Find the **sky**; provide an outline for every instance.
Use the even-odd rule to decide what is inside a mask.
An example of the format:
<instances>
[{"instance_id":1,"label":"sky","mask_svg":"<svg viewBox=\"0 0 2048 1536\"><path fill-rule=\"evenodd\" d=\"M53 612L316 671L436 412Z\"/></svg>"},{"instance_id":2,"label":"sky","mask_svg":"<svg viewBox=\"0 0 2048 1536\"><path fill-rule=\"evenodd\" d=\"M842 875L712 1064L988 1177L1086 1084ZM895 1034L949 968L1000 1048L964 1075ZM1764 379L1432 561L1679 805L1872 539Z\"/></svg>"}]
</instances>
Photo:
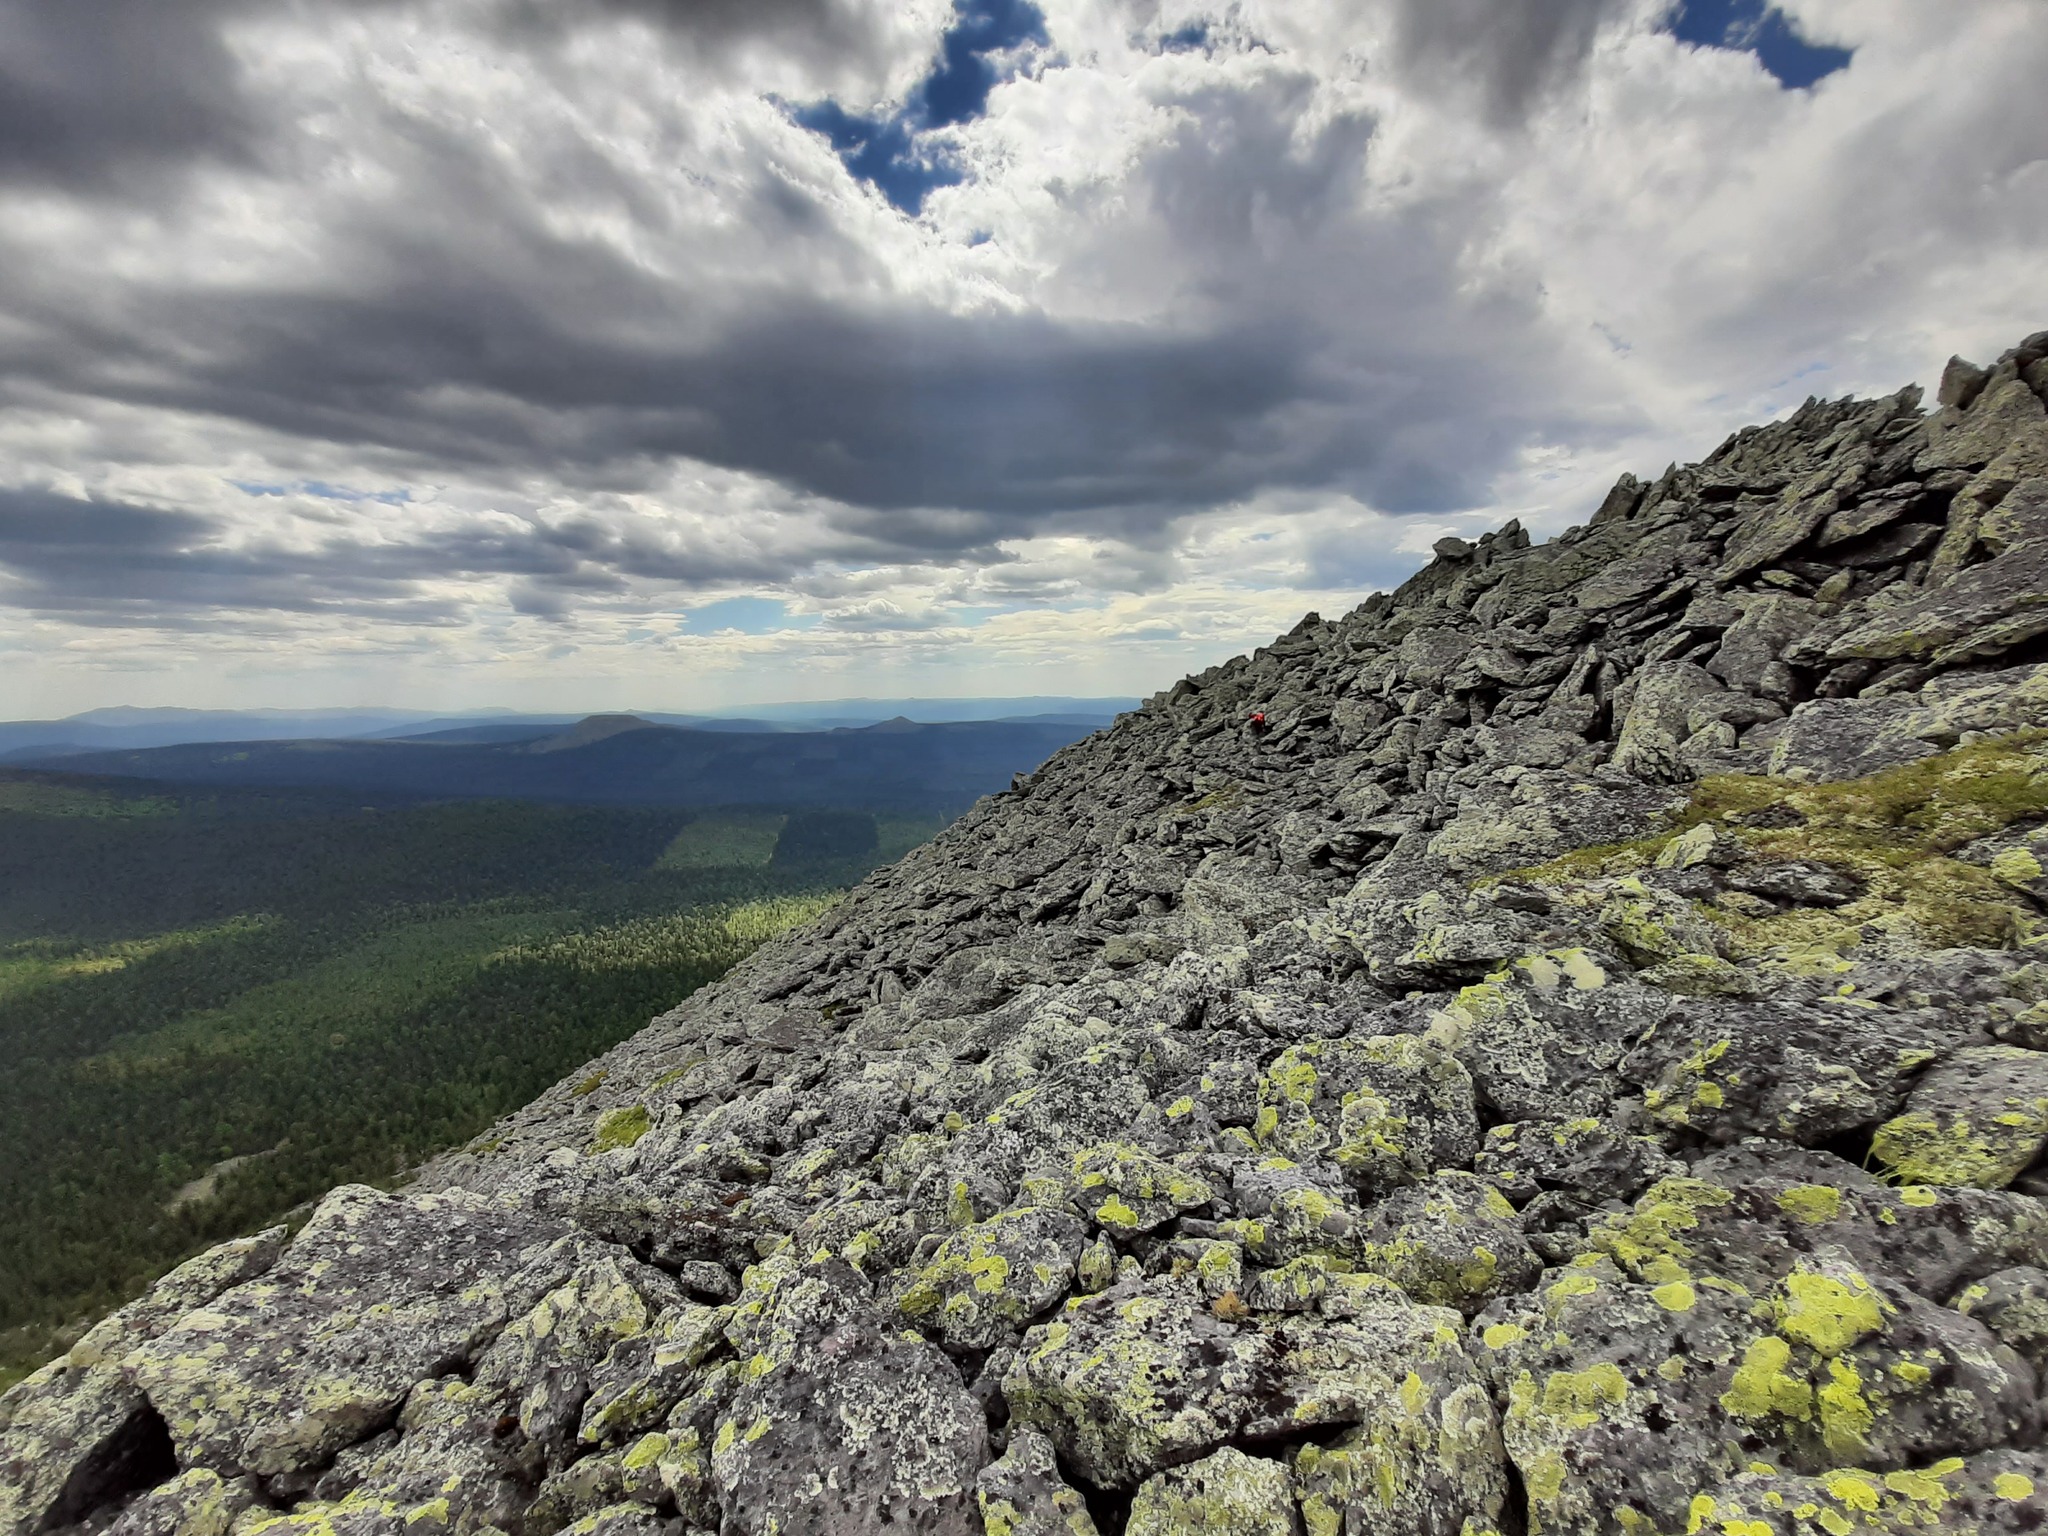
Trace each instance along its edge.
<instances>
[{"instance_id":1,"label":"sky","mask_svg":"<svg viewBox=\"0 0 2048 1536\"><path fill-rule=\"evenodd\" d=\"M1583 520L1623 470L1650 476L1806 399L1932 383L1951 352L1983 360L2048 324L2048 3L2037 0L650 0L646 0L76 0L0 5L0 719L119 705L683 710L867 695L1143 694L1402 579L1438 539L1518 519L1541 536Z\"/></svg>"}]
</instances>

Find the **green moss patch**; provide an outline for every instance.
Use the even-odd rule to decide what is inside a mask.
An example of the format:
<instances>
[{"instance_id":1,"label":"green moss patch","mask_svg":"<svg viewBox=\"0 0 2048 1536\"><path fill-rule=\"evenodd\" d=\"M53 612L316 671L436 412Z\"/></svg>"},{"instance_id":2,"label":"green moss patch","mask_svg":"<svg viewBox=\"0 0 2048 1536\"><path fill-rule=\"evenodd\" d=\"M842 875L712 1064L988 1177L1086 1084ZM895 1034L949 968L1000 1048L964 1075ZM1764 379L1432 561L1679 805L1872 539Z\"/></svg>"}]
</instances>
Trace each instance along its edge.
<instances>
[{"instance_id":1,"label":"green moss patch","mask_svg":"<svg viewBox=\"0 0 2048 1536\"><path fill-rule=\"evenodd\" d=\"M1823 784L1759 775L1720 775L1699 781L1687 807L1666 831L1641 839L1572 851L1544 864L1508 872L1481 884L1510 880L1559 885L1634 874L1649 868L1678 835L1711 823L1735 837L1757 861L1814 860L1850 871L1865 883L1865 895L1840 909L1796 908L1759 916L1711 906L1706 914L1725 929L1735 958L1834 955L1859 943L1866 925L1902 929L1926 947L2004 947L2034 936L2038 920L1998 871L1951 857L1958 849L2020 821L2048 815L2048 733L2033 730L1974 744L1855 780Z\"/></svg>"}]
</instances>

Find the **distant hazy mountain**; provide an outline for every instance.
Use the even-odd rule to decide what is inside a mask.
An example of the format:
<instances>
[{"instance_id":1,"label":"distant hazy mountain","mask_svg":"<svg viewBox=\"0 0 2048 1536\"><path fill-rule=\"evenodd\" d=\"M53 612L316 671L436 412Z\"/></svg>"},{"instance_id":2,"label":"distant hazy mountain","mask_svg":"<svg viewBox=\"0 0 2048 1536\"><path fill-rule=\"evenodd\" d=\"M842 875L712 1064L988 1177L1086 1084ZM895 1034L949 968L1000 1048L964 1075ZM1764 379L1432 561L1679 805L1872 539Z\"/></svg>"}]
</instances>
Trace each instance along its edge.
<instances>
[{"instance_id":1,"label":"distant hazy mountain","mask_svg":"<svg viewBox=\"0 0 2048 1536\"><path fill-rule=\"evenodd\" d=\"M291 711L214 711L117 707L90 711L58 720L0 722L0 762L70 752L104 751L220 740L278 740L361 736L380 731L422 728L435 717L426 712L374 709Z\"/></svg>"},{"instance_id":2,"label":"distant hazy mountain","mask_svg":"<svg viewBox=\"0 0 2048 1536\"><path fill-rule=\"evenodd\" d=\"M0 763L43 761L57 757L200 743L402 739L485 744L534 739L574 725L584 716L483 709L448 714L383 708L220 711L123 707L92 710L57 720L0 722ZM1137 707L1135 698L1022 697L913 700L842 700L751 706L743 716L637 710L628 712L650 723L713 732L765 733L860 728L899 716L925 722L1004 721L1076 728L1077 735L1109 725L1117 714Z\"/></svg>"},{"instance_id":3,"label":"distant hazy mountain","mask_svg":"<svg viewBox=\"0 0 2048 1536\"><path fill-rule=\"evenodd\" d=\"M346 789L352 792L450 797L489 797L639 806L820 806L950 813L999 788L1089 731L1089 723L1036 720L918 723L899 716L861 729L740 731L673 727L632 716L605 715L562 728L508 721L438 731L421 740L357 739L207 742L52 757L46 761L70 774L100 774L184 784Z\"/></svg>"}]
</instances>

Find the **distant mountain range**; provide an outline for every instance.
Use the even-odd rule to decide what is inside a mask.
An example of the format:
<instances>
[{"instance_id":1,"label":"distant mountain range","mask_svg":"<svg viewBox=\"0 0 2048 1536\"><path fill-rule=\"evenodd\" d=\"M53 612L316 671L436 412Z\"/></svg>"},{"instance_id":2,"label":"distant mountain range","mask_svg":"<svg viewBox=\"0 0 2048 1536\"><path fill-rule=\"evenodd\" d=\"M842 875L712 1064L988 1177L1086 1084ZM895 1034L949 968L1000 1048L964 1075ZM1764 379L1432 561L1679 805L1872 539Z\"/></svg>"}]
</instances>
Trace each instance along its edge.
<instances>
[{"instance_id":1,"label":"distant mountain range","mask_svg":"<svg viewBox=\"0 0 2048 1536\"><path fill-rule=\"evenodd\" d=\"M797 729L785 724L724 721L677 726L633 715L600 715L573 722L501 719L453 725L433 721L419 735L189 742L112 751L15 751L13 764L187 785L340 789L359 794L497 798L633 806L817 806L952 814L1109 720L1077 712L1023 719L921 723L899 716L857 728Z\"/></svg>"},{"instance_id":2,"label":"distant mountain range","mask_svg":"<svg viewBox=\"0 0 2048 1536\"><path fill-rule=\"evenodd\" d=\"M202 743L407 739L476 744L522 741L575 725L584 716L481 709L450 714L390 709L268 710L220 711L118 707L88 711L57 720L0 722L0 763L24 763L73 756ZM1075 728L1076 736L1106 726L1120 713L1138 706L1136 699L1037 696L1007 699L841 700L755 706L742 716L641 711L630 713L652 724L716 732L769 733L860 728L898 717L933 723L973 721L1020 722Z\"/></svg>"}]
</instances>

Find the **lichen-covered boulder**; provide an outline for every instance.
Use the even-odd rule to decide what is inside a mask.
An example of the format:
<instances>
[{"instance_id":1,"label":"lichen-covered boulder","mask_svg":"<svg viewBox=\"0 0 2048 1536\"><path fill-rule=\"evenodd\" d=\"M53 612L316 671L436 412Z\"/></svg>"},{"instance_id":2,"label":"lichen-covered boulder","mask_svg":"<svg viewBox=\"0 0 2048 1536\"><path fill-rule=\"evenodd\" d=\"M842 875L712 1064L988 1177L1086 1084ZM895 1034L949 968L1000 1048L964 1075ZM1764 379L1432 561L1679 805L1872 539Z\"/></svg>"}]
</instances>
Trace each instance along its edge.
<instances>
[{"instance_id":1,"label":"lichen-covered boulder","mask_svg":"<svg viewBox=\"0 0 2048 1536\"><path fill-rule=\"evenodd\" d=\"M227 1290L127 1356L126 1370L162 1415L183 1463L270 1475L313 1469L391 1420L415 1384L470 1364L509 1323L562 1283L595 1244L562 1226L468 1193L388 1196L359 1185L329 1194L267 1275Z\"/></svg>"},{"instance_id":2,"label":"lichen-covered boulder","mask_svg":"<svg viewBox=\"0 0 2048 1536\"><path fill-rule=\"evenodd\" d=\"M1232 1439L1269 1387L1272 1372L1271 1343L1254 1328L1218 1315L1190 1281L1159 1278L1073 1303L1058 1318L1028 1331L1003 1385L1014 1421L1046 1433L1072 1465L1100 1487L1131 1488L1165 1466L1200 1456Z\"/></svg>"},{"instance_id":3,"label":"lichen-covered boulder","mask_svg":"<svg viewBox=\"0 0 2048 1536\"><path fill-rule=\"evenodd\" d=\"M666 1525L652 1509L638 1503L622 1503L593 1512L565 1528L564 1536L662 1536Z\"/></svg>"},{"instance_id":4,"label":"lichen-covered boulder","mask_svg":"<svg viewBox=\"0 0 2048 1536\"><path fill-rule=\"evenodd\" d=\"M2036 825L2012 827L1990 837L1978 840L1956 854L1957 859L1987 868L2001 883L2026 896L2038 907L2048 909L2048 826Z\"/></svg>"},{"instance_id":5,"label":"lichen-covered boulder","mask_svg":"<svg viewBox=\"0 0 2048 1536\"><path fill-rule=\"evenodd\" d=\"M724 1329L730 1317L727 1309L685 1302L670 1306L651 1329L626 1333L587 1375L588 1393L583 1405L578 1439L587 1444L613 1444L656 1427L702 1378L704 1364L725 1349Z\"/></svg>"},{"instance_id":6,"label":"lichen-covered boulder","mask_svg":"<svg viewBox=\"0 0 2048 1536\"><path fill-rule=\"evenodd\" d=\"M1251 1441L1287 1441L1345 1426L1343 1434L1305 1446L1295 1464L1303 1509L1311 1529L1350 1529L1365 1523L1401 1536L1453 1536L1468 1518L1497 1521L1509 1503L1510 1479L1493 1402L1466 1349L1459 1314L1380 1292L1335 1316L1287 1316L1262 1323L1273 1342L1276 1372L1273 1393L1241 1432Z\"/></svg>"},{"instance_id":7,"label":"lichen-covered boulder","mask_svg":"<svg viewBox=\"0 0 2048 1536\"><path fill-rule=\"evenodd\" d=\"M2038 1371L2048 1370L2048 1272L2029 1264L1995 1272L1965 1288L1954 1300L1955 1309L1983 1323L2001 1342L2031 1362Z\"/></svg>"},{"instance_id":8,"label":"lichen-covered boulder","mask_svg":"<svg viewBox=\"0 0 2048 1536\"><path fill-rule=\"evenodd\" d=\"M1295 1536L1296 1522L1290 1475L1285 1464L1226 1447L1194 1463L1165 1470L1144 1482L1133 1497L1125 1536L1188 1536L1192 1533L1212 1533L1216 1536Z\"/></svg>"},{"instance_id":9,"label":"lichen-covered boulder","mask_svg":"<svg viewBox=\"0 0 2048 1536\"><path fill-rule=\"evenodd\" d=\"M1129 1238L1158 1229L1181 1214L1208 1205L1214 1194L1206 1180L1134 1144L1122 1141L1102 1141L1081 1148L1073 1157L1069 1182L1073 1200L1101 1229L1117 1238Z\"/></svg>"},{"instance_id":10,"label":"lichen-covered boulder","mask_svg":"<svg viewBox=\"0 0 2048 1536\"><path fill-rule=\"evenodd\" d=\"M318 1497L334 1502L352 1498L360 1508L373 1504L405 1511L408 1517L463 1536L489 1528L505 1529L524 1513L536 1464L525 1440L509 1431L517 1400L510 1388L473 1385L455 1376L422 1383L410 1393L392 1431L340 1453L314 1489Z\"/></svg>"},{"instance_id":11,"label":"lichen-covered boulder","mask_svg":"<svg viewBox=\"0 0 2048 1536\"><path fill-rule=\"evenodd\" d=\"M1687 661L1664 661L1645 667L1636 683L1616 739L1612 762L1630 774L1654 782L1686 781L1699 776L1695 758L1701 746L1719 739L1718 727L1750 726L1783 713L1777 705L1728 688L1707 669ZM1747 625L1740 618L1732 628L1743 635L1736 643L1745 680L1752 682L1798 630L1796 626L1764 626L1764 615L1756 614Z\"/></svg>"},{"instance_id":12,"label":"lichen-covered boulder","mask_svg":"<svg viewBox=\"0 0 2048 1536\"><path fill-rule=\"evenodd\" d=\"M1602 1115L1611 1107L1618 1088L1612 1071L1639 1039L1659 1025L1674 1005L1666 992L1612 979L1608 970L1581 948L1528 954L1496 978L1465 987L1439 1014L1433 1029L1471 1073L1481 1101L1508 1119L1571 1119Z\"/></svg>"},{"instance_id":13,"label":"lichen-covered boulder","mask_svg":"<svg viewBox=\"0 0 2048 1536\"><path fill-rule=\"evenodd\" d=\"M2007 1185L2030 1165L2048 1142L2048 1054L2008 1045L1962 1049L1924 1076L1908 1098L1905 1111L1876 1130L1872 1152L1904 1182L1925 1185L1971 1185L1993 1189Z\"/></svg>"},{"instance_id":14,"label":"lichen-covered boulder","mask_svg":"<svg viewBox=\"0 0 2048 1536\"><path fill-rule=\"evenodd\" d=\"M1354 1255L1366 1221L1355 1195L1334 1167L1326 1163L1298 1164L1280 1156L1239 1163L1234 1170L1231 1189L1232 1204L1241 1215L1221 1223L1219 1229L1241 1243L1246 1254L1260 1264L1277 1267L1311 1256L1344 1258Z\"/></svg>"},{"instance_id":15,"label":"lichen-covered boulder","mask_svg":"<svg viewBox=\"0 0 2048 1536\"><path fill-rule=\"evenodd\" d=\"M1255 1143L1284 1157L1304 1160L1325 1155L1356 1189L1370 1196L1425 1178L1437 1168L1467 1166L1477 1147L1478 1123L1471 1075L1453 1056L1436 1044L1410 1035L1387 1035L1355 1040L1307 1041L1284 1049L1260 1079L1260 1104L1251 1129Z\"/></svg>"},{"instance_id":16,"label":"lichen-covered boulder","mask_svg":"<svg viewBox=\"0 0 2048 1536\"><path fill-rule=\"evenodd\" d=\"M1326 1442L1310 1442L1296 1453L1294 1471L1302 1515L1310 1531L1385 1532L1389 1536L1455 1536L1461 1532L1494 1529L1512 1508L1509 1467L1493 1405L1482 1386L1468 1385L1445 1394L1416 1387L1411 1376L1394 1404Z\"/></svg>"},{"instance_id":17,"label":"lichen-covered boulder","mask_svg":"<svg viewBox=\"0 0 2048 1536\"><path fill-rule=\"evenodd\" d=\"M643 1462L628 1470L625 1453L614 1451L584 1458L553 1473L536 1490L520 1521L523 1529L539 1536L553 1536L602 1512L618 1509L622 1505L638 1505L643 1510L651 1508L663 1490L658 1472Z\"/></svg>"},{"instance_id":18,"label":"lichen-covered boulder","mask_svg":"<svg viewBox=\"0 0 2048 1536\"><path fill-rule=\"evenodd\" d=\"M1915 1270L1913 1239L1900 1235L1901 1216L1936 1206L1898 1204L1891 1193L1772 1182L1735 1191L1700 1181L1667 1180L1642 1198L1633 1214L1591 1232L1586 1253L1545 1277L1531 1296L1504 1301L1478 1318L1474 1332L1490 1371L1510 1396L1502 1433L1529 1490L1532 1519L1547 1529L1624 1531L1646 1519L1661 1529L1682 1522L1692 1496L1757 1460L1810 1474L1848 1466L1890 1471L1985 1449L2030 1432L2036 1386L2031 1369L1987 1330L1892 1278Z\"/></svg>"},{"instance_id":19,"label":"lichen-covered boulder","mask_svg":"<svg viewBox=\"0 0 2048 1536\"><path fill-rule=\"evenodd\" d=\"M740 1382L717 1427L712 1459L725 1531L734 1536L858 1536L884 1531L964 1536L975 1528L975 1480L986 1459L986 1420L950 1361L934 1346L900 1332L873 1301L859 1274L841 1260L830 1260L786 1271L760 1293L758 1313L736 1325L742 1356Z\"/></svg>"},{"instance_id":20,"label":"lichen-covered boulder","mask_svg":"<svg viewBox=\"0 0 2048 1536\"><path fill-rule=\"evenodd\" d=\"M514 1320L477 1360L472 1379L482 1388L504 1387L511 1394L522 1435L560 1461L581 1420L594 1372L618 1344L646 1336L653 1323L656 1307L649 1302L675 1299L666 1276L607 1257L580 1264L565 1283L547 1294L523 1317Z\"/></svg>"},{"instance_id":21,"label":"lichen-covered boulder","mask_svg":"<svg viewBox=\"0 0 2048 1536\"><path fill-rule=\"evenodd\" d=\"M2048 1487L2048 1459L2039 1452L2004 1449L1968 1458L1946 1458L1928 1465L1886 1472L1851 1467L1808 1477L1785 1473L1761 1464L1695 1495L1688 1509L1686 1525L1698 1520L1701 1529L1736 1530L1770 1536L1838 1536L1851 1531L1883 1536L1929 1533L1933 1536L2021 1536L2041 1529L2040 1496Z\"/></svg>"},{"instance_id":22,"label":"lichen-covered boulder","mask_svg":"<svg viewBox=\"0 0 2048 1536\"><path fill-rule=\"evenodd\" d=\"M158 1412L135 1387L120 1365L127 1355L171 1326L181 1315L270 1270L283 1246L284 1230L278 1227L255 1237L232 1240L185 1262L155 1283L145 1295L92 1327L67 1353L11 1388L0 1400L0 1530L9 1536L72 1522L108 1500L148 1486L175 1469L173 1451Z\"/></svg>"},{"instance_id":23,"label":"lichen-covered boulder","mask_svg":"<svg viewBox=\"0 0 2048 1536\"><path fill-rule=\"evenodd\" d=\"M927 1329L949 1346L986 1350L1012 1339L1071 1288L1087 1237L1081 1221L1060 1211L1031 1207L1004 1213L949 1234L925 1266L908 1273L893 1297L898 1311L914 1325Z\"/></svg>"},{"instance_id":24,"label":"lichen-covered boulder","mask_svg":"<svg viewBox=\"0 0 2048 1536\"><path fill-rule=\"evenodd\" d=\"M1947 1298L1971 1280L2048 1255L2048 1204L2009 1192L1808 1182L1772 1177L1722 1183L1695 1177L1665 1179L1641 1195L1631 1212L1609 1216L1588 1230L1585 1245L1653 1283L1708 1274L1752 1293L1764 1290L1796 1263L1838 1250L1867 1273L1888 1276L1924 1298Z\"/></svg>"},{"instance_id":25,"label":"lichen-covered boulder","mask_svg":"<svg viewBox=\"0 0 2048 1536\"><path fill-rule=\"evenodd\" d=\"M1723 1142L1760 1135L1812 1147L1882 1121L1904 1101L1916 1075L1963 1034L1954 1021L1933 1014L1874 1011L1837 996L1810 1004L1685 1000L1629 1057L1622 1070L1645 1089L1645 1107L1656 1124Z\"/></svg>"},{"instance_id":26,"label":"lichen-covered boulder","mask_svg":"<svg viewBox=\"0 0 2048 1536\"><path fill-rule=\"evenodd\" d=\"M209 1469L195 1468L182 1473L138 1496L108 1529L109 1536L228 1536L238 1516L255 1504L258 1495L250 1479L225 1480Z\"/></svg>"},{"instance_id":27,"label":"lichen-covered boulder","mask_svg":"<svg viewBox=\"0 0 2048 1536\"><path fill-rule=\"evenodd\" d=\"M1062 1180L1069 1176L1076 1153L1096 1143L1151 1144L1147 1134L1162 1118L1144 1079L1103 1058L1091 1059L1086 1053L1050 1068L1031 1085L1004 1098L983 1119L966 1125L941 1148L913 1184L911 1206L925 1230L966 1225L1018 1204L1026 1174Z\"/></svg>"},{"instance_id":28,"label":"lichen-covered boulder","mask_svg":"<svg viewBox=\"0 0 2048 1536\"><path fill-rule=\"evenodd\" d=\"M1682 1169L1651 1137L1628 1134L1595 1118L1573 1120L1515 1122L1491 1127L1474 1162L1474 1171L1493 1185L1518 1209L1544 1192L1567 1191L1591 1206L1610 1200L1630 1200L1651 1183Z\"/></svg>"},{"instance_id":29,"label":"lichen-covered boulder","mask_svg":"<svg viewBox=\"0 0 2048 1536\"><path fill-rule=\"evenodd\" d=\"M1013 1430L1006 1452L983 1469L977 1482L977 1499L985 1536L1099 1536L1083 1496L1061 1479L1052 1442L1043 1433L1025 1426Z\"/></svg>"},{"instance_id":30,"label":"lichen-covered boulder","mask_svg":"<svg viewBox=\"0 0 2048 1536\"><path fill-rule=\"evenodd\" d=\"M1370 1225L1358 1250L1362 1265L1396 1282L1416 1301L1476 1312L1499 1292L1523 1289L1541 1268L1541 1261L1531 1249L1513 1206L1490 1184L1476 1175L1447 1169L1427 1183L1399 1190L1375 1207Z\"/></svg>"}]
</instances>

